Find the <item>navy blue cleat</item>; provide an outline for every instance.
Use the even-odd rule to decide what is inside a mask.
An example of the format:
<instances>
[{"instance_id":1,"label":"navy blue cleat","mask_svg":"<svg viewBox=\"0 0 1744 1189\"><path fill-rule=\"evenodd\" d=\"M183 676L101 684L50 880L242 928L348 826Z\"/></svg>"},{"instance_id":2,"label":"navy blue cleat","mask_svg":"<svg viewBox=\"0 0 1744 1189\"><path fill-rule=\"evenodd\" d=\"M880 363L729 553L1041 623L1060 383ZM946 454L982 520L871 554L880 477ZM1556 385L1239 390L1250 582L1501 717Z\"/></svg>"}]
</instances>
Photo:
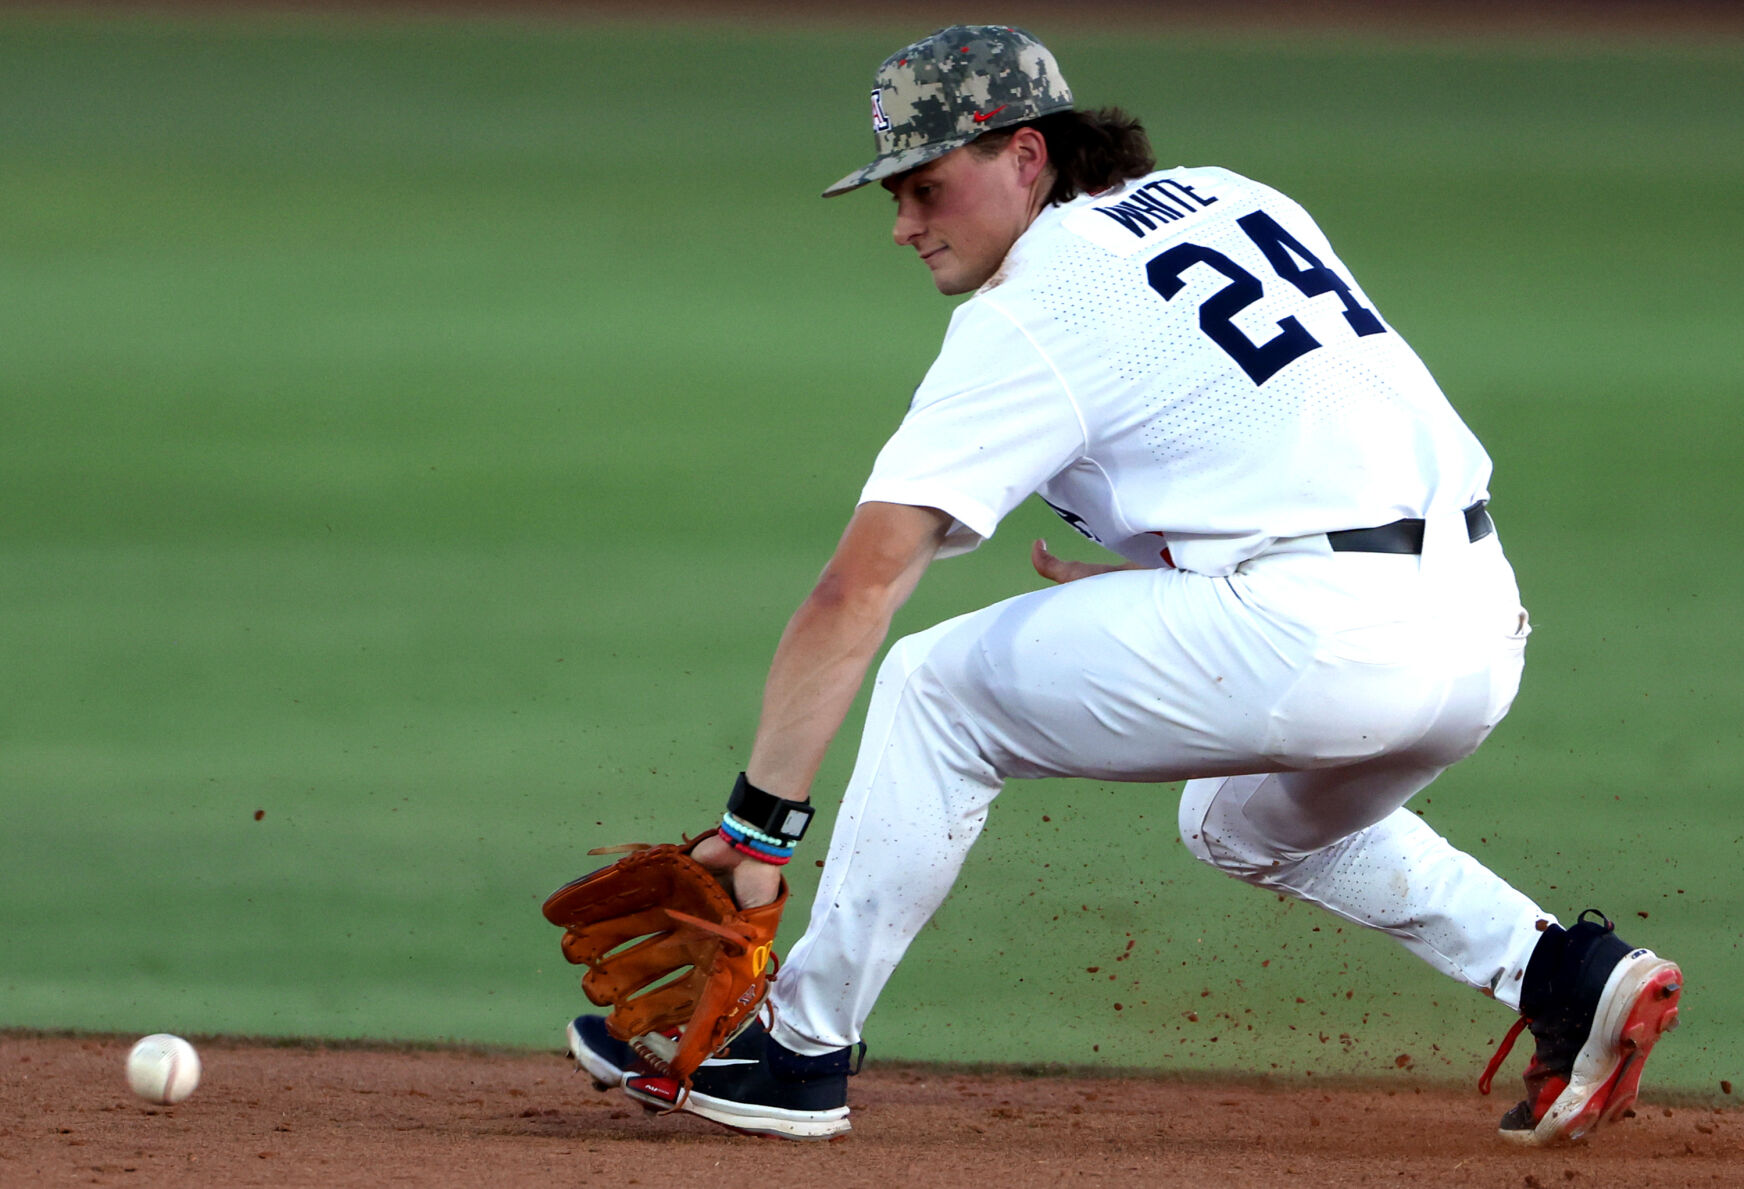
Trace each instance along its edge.
<instances>
[{"instance_id":1,"label":"navy blue cleat","mask_svg":"<svg viewBox=\"0 0 1744 1189\"><path fill-rule=\"evenodd\" d=\"M744 1134L794 1140L828 1140L843 1137L851 1130L847 1100L847 1078L859 1070L855 1055L863 1058L864 1044L815 1058L795 1054L770 1038L761 1020L754 1020L738 1037L694 1072L688 1092L679 1081L656 1074L629 1073L622 1082L627 1094L645 1105L690 1113Z\"/></svg>"},{"instance_id":2,"label":"navy blue cleat","mask_svg":"<svg viewBox=\"0 0 1744 1189\"><path fill-rule=\"evenodd\" d=\"M575 1018L566 1028L569 1051L580 1069L589 1074L598 1090L606 1090L622 1086L627 1072L648 1072L628 1045L612 1036L606 1028L604 1016L584 1015Z\"/></svg>"}]
</instances>

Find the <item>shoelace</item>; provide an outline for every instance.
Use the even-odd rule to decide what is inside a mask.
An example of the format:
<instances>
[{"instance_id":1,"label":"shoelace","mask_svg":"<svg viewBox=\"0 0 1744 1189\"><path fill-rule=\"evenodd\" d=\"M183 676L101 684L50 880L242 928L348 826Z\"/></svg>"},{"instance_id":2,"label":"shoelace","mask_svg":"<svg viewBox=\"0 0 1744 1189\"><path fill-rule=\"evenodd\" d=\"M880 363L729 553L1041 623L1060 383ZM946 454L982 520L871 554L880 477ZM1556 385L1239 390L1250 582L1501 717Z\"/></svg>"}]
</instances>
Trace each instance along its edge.
<instances>
[{"instance_id":1,"label":"shoelace","mask_svg":"<svg viewBox=\"0 0 1744 1189\"><path fill-rule=\"evenodd\" d=\"M1510 1052L1519 1034L1528 1024L1528 1020L1523 1016L1518 1018L1506 1034L1481 1076L1478 1085L1481 1094L1486 1095L1490 1094L1492 1081Z\"/></svg>"}]
</instances>

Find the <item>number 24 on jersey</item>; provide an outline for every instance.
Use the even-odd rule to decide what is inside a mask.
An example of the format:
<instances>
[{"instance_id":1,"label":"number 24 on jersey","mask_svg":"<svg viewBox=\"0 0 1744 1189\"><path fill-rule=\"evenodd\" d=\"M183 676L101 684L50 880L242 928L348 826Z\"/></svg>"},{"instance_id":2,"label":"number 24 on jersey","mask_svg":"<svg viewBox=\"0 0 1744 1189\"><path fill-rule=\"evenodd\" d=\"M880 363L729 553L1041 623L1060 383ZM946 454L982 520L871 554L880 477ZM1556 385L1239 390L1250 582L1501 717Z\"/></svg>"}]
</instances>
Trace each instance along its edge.
<instances>
[{"instance_id":1,"label":"number 24 on jersey","mask_svg":"<svg viewBox=\"0 0 1744 1189\"><path fill-rule=\"evenodd\" d=\"M1278 321L1279 333L1262 343L1254 343L1231 319L1264 296L1263 281L1222 253L1191 242L1171 247L1150 260L1145 270L1150 286L1167 301L1177 296L1185 286L1182 276L1192 265L1205 264L1228 278L1230 283L1203 301L1198 310L1201 329L1257 384L1262 384L1291 362L1323 345L1292 315ZM1237 223L1264 256L1278 276L1309 298L1336 292L1344 306L1344 318L1356 335L1365 336L1387 332L1380 319L1356 299L1350 284L1322 262L1266 212L1260 211L1238 218Z\"/></svg>"}]
</instances>

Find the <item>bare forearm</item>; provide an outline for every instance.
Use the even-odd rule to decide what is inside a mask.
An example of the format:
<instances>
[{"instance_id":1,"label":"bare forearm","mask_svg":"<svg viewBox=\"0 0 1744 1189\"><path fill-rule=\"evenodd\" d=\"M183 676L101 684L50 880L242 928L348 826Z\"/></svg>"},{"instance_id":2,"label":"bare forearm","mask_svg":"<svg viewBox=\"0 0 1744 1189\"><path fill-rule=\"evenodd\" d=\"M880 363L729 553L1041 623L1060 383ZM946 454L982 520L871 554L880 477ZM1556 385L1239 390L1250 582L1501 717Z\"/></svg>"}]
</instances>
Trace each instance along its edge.
<instances>
[{"instance_id":1,"label":"bare forearm","mask_svg":"<svg viewBox=\"0 0 1744 1189\"><path fill-rule=\"evenodd\" d=\"M951 518L935 509L868 502L857 509L817 585L790 620L775 653L764 695L762 713L746 773L752 784L789 800L805 800L829 745L841 725L896 612L912 592L941 544Z\"/></svg>"},{"instance_id":2,"label":"bare forearm","mask_svg":"<svg viewBox=\"0 0 1744 1189\"><path fill-rule=\"evenodd\" d=\"M765 690L761 717L747 772L752 783L791 800L805 800L828 747L845 718L873 657L885 638L893 610L865 601L844 601L814 592L791 618L776 651Z\"/></svg>"}]
</instances>

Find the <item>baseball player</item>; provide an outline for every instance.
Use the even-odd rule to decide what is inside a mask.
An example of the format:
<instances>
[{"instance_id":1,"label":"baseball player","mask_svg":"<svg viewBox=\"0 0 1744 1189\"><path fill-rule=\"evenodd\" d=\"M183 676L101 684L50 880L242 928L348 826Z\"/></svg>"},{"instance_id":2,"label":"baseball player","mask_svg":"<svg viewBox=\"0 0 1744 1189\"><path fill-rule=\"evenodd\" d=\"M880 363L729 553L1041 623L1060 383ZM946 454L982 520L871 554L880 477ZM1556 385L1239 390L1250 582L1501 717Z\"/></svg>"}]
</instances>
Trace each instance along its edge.
<instances>
[{"instance_id":1,"label":"baseball player","mask_svg":"<svg viewBox=\"0 0 1744 1189\"><path fill-rule=\"evenodd\" d=\"M763 1015L680 1086L647 1070L595 1015L570 1025L571 1051L597 1080L745 1131L804 1140L848 1131L847 1084L873 1004L907 947L945 898L1006 779L1060 777L1164 783L1184 780L1179 829L1190 852L1223 872L1388 934L1435 968L1517 1010L1536 1041L1523 1099L1500 1123L1504 1137L1529 1144L1576 1138L1622 1115L1635 1098L1643 1060L1676 1018L1682 978L1676 965L1625 943L1593 912L1567 927L1405 809L1407 800L1480 745L1512 704L1529 625L1488 504L1491 460L1304 209L1271 188L1218 167L1156 169L1142 128L1117 110L1079 111L1051 53L1021 29L962 25L938 31L886 59L870 96L876 158L824 191L830 197L876 182L894 199L894 234L945 295L966 294L902 423L880 453L832 559L788 625L773 658L754 746L719 829L692 852L748 907L772 903L808 817L812 782L893 617L933 561L977 547L1031 493L1120 560L1102 565L1064 561L1036 541L1032 567L1054 583L896 641L883 660L807 930L780 970Z\"/></svg>"}]
</instances>

